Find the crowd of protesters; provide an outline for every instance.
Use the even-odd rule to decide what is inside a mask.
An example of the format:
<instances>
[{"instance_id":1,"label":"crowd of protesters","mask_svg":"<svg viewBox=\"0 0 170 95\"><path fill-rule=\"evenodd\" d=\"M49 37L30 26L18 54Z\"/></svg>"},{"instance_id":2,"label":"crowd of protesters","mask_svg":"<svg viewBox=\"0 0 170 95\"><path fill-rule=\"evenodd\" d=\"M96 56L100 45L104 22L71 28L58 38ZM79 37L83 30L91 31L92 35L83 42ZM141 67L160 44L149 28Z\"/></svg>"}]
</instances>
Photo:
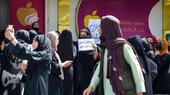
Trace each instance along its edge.
<instances>
[{"instance_id":1,"label":"crowd of protesters","mask_svg":"<svg viewBox=\"0 0 170 95\"><path fill-rule=\"evenodd\" d=\"M170 44L169 38L165 38L159 39L152 35L148 35L147 37L142 37L139 35L133 35L124 40L120 25L120 21L116 17L109 15L101 17L101 23L99 31L101 44L91 44L93 49L80 51L78 41L73 41L71 31L67 30L60 31L51 31L46 33L39 31L39 26L37 21L32 24L32 29L24 29L16 30L12 27L8 27L0 32L0 95L137 95L170 94L170 55L169 51L170 49L169 42ZM90 31L86 26L82 29L78 31L78 40L87 39L93 39Z\"/></svg>"}]
</instances>

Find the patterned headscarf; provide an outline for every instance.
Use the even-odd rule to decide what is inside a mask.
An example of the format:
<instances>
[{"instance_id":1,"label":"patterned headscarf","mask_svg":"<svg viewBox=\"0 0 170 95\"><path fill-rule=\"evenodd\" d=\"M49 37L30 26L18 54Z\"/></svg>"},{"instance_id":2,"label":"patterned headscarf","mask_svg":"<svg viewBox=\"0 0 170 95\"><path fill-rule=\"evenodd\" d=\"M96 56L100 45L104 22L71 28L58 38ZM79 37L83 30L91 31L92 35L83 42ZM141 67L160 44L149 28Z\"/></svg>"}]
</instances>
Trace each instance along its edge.
<instances>
[{"instance_id":1,"label":"patterned headscarf","mask_svg":"<svg viewBox=\"0 0 170 95\"><path fill-rule=\"evenodd\" d=\"M104 47L108 49L108 58L107 77L109 78L113 91L118 95L125 95L126 93L123 86L123 80L122 76L123 72L123 44L127 42L123 37L122 39L122 32L120 30L120 22L116 17L109 15L102 17L101 22L101 30L102 32L101 37L104 39L103 42Z\"/></svg>"},{"instance_id":2,"label":"patterned headscarf","mask_svg":"<svg viewBox=\"0 0 170 95\"><path fill-rule=\"evenodd\" d=\"M49 32L47 33L47 37L50 39L52 48L57 51L57 46L59 43L59 35L54 31Z\"/></svg>"}]
</instances>

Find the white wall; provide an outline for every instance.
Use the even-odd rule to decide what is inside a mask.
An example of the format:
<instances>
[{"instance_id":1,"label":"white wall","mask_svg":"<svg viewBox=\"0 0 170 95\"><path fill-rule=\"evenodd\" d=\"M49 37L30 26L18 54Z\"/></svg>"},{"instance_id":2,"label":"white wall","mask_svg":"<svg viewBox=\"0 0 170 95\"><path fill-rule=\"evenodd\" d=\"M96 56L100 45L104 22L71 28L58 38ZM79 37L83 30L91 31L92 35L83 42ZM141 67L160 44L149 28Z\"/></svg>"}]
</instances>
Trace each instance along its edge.
<instances>
[{"instance_id":1,"label":"white wall","mask_svg":"<svg viewBox=\"0 0 170 95\"><path fill-rule=\"evenodd\" d=\"M156 36L158 39L163 37L161 36L163 35L162 32L163 27L161 26L163 26L162 21L162 0L160 0L152 9L149 16L149 18L148 22L149 20L148 24L149 22L149 27L152 34Z\"/></svg>"},{"instance_id":2,"label":"white wall","mask_svg":"<svg viewBox=\"0 0 170 95\"><path fill-rule=\"evenodd\" d=\"M58 10L57 6L58 2L57 4L58 0L45 0L45 31L47 32L57 30L57 26L58 22L56 21L58 21L57 12L58 11L57 8Z\"/></svg>"}]
</instances>

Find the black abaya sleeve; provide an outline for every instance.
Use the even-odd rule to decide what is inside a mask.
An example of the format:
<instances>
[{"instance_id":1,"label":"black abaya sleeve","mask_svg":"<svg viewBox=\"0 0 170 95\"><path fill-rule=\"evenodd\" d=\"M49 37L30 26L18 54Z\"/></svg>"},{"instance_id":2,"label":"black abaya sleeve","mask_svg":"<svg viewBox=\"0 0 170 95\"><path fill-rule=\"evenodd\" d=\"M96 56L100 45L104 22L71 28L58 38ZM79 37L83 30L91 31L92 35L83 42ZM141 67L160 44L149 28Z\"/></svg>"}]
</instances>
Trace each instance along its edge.
<instances>
[{"instance_id":1,"label":"black abaya sleeve","mask_svg":"<svg viewBox=\"0 0 170 95\"><path fill-rule=\"evenodd\" d=\"M50 55L49 57L50 53L48 53L45 51L36 52L29 49L27 49L27 47L20 43L16 43L18 44L14 47L13 52L14 55L22 59L34 61L34 63L37 63L38 61L38 63L49 60L49 59Z\"/></svg>"}]
</instances>

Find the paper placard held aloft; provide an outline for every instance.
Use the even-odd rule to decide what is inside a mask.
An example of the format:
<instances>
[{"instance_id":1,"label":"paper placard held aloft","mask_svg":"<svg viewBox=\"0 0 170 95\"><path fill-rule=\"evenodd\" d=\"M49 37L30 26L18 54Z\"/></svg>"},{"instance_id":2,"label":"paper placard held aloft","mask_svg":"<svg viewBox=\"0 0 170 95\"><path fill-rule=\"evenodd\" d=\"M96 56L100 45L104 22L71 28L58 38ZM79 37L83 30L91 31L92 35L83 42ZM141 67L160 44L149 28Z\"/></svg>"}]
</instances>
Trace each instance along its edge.
<instances>
[{"instance_id":1,"label":"paper placard held aloft","mask_svg":"<svg viewBox=\"0 0 170 95\"><path fill-rule=\"evenodd\" d=\"M100 40L99 27L100 27L101 19L89 19L88 27L91 33L92 37L94 40L96 44L100 44L101 41Z\"/></svg>"},{"instance_id":2,"label":"paper placard held aloft","mask_svg":"<svg viewBox=\"0 0 170 95\"><path fill-rule=\"evenodd\" d=\"M78 47L79 51L82 51L93 50L93 46L91 45L95 44L95 43L94 39L78 39Z\"/></svg>"}]
</instances>

